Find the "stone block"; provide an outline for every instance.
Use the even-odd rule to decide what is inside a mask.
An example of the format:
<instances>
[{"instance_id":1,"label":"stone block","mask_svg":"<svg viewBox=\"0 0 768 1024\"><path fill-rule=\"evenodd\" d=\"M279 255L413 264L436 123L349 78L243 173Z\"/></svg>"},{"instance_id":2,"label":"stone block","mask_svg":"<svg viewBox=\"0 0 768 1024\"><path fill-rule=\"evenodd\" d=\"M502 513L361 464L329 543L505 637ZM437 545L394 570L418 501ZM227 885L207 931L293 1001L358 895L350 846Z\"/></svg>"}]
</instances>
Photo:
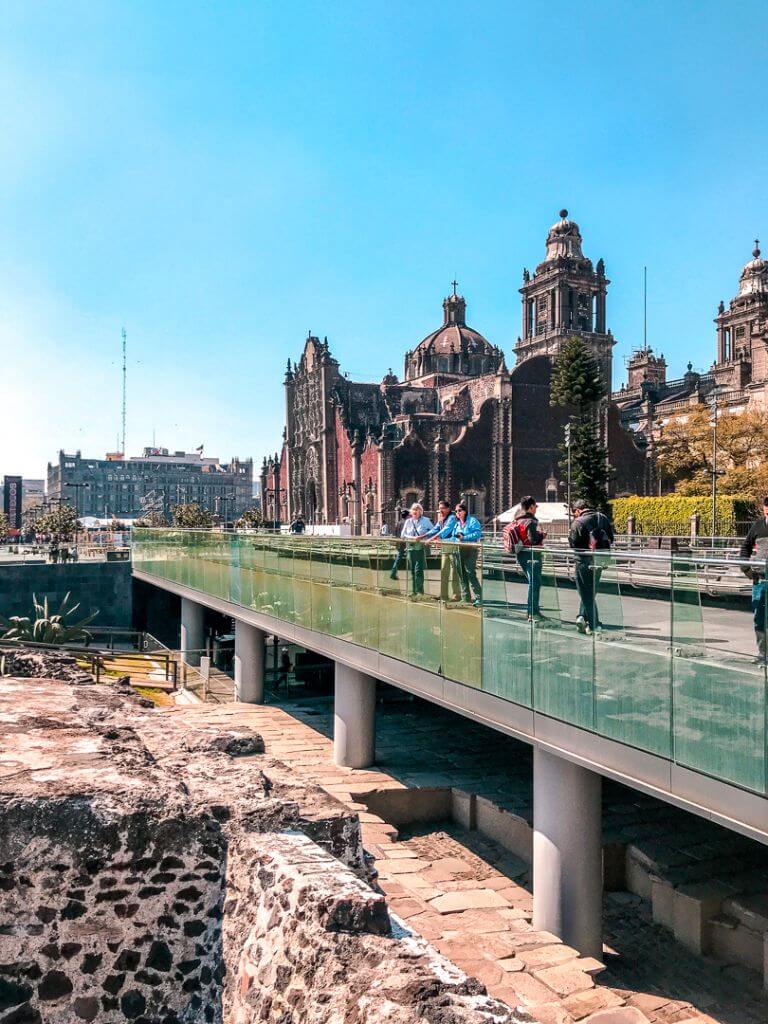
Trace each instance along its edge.
<instances>
[{"instance_id":1,"label":"stone block","mask_svg":"<svg viewBox=\"0 0 768 1024\"><path fill-rule=\"evenodd\" d=\"M634 847L628 846L626 857L626 886L627 890L644 900L651 901L652 881L647 866L633 855Z\"/></svg>"},{"instance_id":2,"label":"stone block","mask_svg":"<svg viewBox=\"0 0 768 1024\"><path fill-rule=\"evenodd\" d=\"M651 884L651 899L653 919L655 923L670 930L674 929L673 905L675 888L663 879L653 878Z\"/></svg>"},{"instance_id":3,"label":"stone block","mask_svg":"<svg viewBox=\"0 0 768 1024\"><path fill-rule=\"evenodd\" d=\"M600 987L566 997L562 1002L563 1006L575 1021L581 1021L600 1010L622 1006L624 1001L618 994L607 988Z\"/></svg>"},{"instance_id":4,"label":"stone block","mask_svg":"<svg viewBox=\"0 0 768 1024\"><path fill-rule=\"evenodd\" d=\"M726 963L741 964L762 973L764 968L763 960L764 954L764 934L746 927L734 918L725 913L713 915L708 924L709 943L709 952L718 959Z\"/></svg>"},{"instance_id":5,"label":"stone block","mask_svg":"<svg viewBox=\"0 0 768 1024\"><path fill-rule=\"evenodd\" d=\"M466 830L473 830L477 827L476 794L454 788L451 791L451 819Z\"/></svg>"},{"instance_id":6,"label":"stone block","mask_svg":"<svg viewBox=\"0 0 768 1024\"><path fill-rule=\"evenodd\" d=\"M709 951L708 920L720 911L723 899L732 891L730 887L718 882L710 882L682 886L674 892L673 903L673 926L676 939L689 950L698 955Z\"/></svg>"},{"instance_id":7,"label":"stone block","mask_svg":"<svg viewBox=\"0 0 768 1024\"><path fill-rule=\"evenodd\" d=\"M594 988L595 984L592 977L577 966L577 960L534 971L533 975L562 997L571 995Z\"/></svg>"},{"instance_id":8,"label":"stone block","mask_svg":"<svg viewBox=\"0 0 768 1024\"><path fill-rule=\"evenodd\" d=\"M738 894L726 899L723 904L723 911L730 916L735 918L747 928L760 933L768 932L768 893Z\"/></svg>"},{"instance_id":9,"label":"stone block","mask_svg":"<svg viewBox=\"0 0 768 1024\"><path fill-rule=\"evenodd\" d=\"M524 860L526 864L532 864L533 848L533 830L526 820L500 807L487 798L476 797L476 826L477 830Z\"/></svg>"},{"instance_id":10,"label":"stone block","mask_svg":"<svg viewBox=\"0 0 768 1024\"><path fill-rule=\"evenodd\" d=\"M586 1018L584 1024L648 1024L648 1020L642 1012L635 1007L627 1006L622 1007L608 1008L597 1011Z\"/></svg>"},{"instance_id":11,"label":"stone block","mask_svg":"<svg viewBox=\"0 0 768 1024\"><path fill-rule=\"evenodd\" d=\"M435 911L442 914L451 914L471 910L479 910L500 908L508 906L508 902L494 890L484 889L450 892L432 899L429 905Z\"/></svg>"}]
</instances>

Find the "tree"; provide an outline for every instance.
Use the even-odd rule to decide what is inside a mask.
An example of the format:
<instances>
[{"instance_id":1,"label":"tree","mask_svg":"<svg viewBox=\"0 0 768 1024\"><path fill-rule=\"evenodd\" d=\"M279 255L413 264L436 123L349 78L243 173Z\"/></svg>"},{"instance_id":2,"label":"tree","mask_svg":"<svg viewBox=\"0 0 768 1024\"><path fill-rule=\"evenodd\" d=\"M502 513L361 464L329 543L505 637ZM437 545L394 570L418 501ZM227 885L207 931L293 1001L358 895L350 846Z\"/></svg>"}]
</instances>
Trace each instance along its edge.
<instances>
[{"instance_id":1,"label":"tree","mask_svg":"<svg viewBox=\"0 0 768 1024\"><path fill-rule=\"evenodd\" d=\"M164 514L158 510L150 510L143 515L137 520L135 525L139 527L152 528L160 528L169 526L168 521Z\"/></svg>"},{"instance_id":2,"label":"tree","mask_svg":"<svg viewBox=\"0 0 768 1024\"><path fill-rule=\"evenodd\" d=\"M59 540L65 540L71 538L80 529L76 511L71 505L63 503L50 508L37 518L36 529L41 532L50 534Z\"/></svg>"},{"instance_id":3,"label":"tree","mask_svg":"<svg viewBox=\"0 0 768 1024\"><path fill-rule=\"evenodd\" d=\"M70 604L71 593L67 591L57 611L51 614L47 595L41 604L33 593L35 618L13 616L8 619L0 617L0 627L3 631L2 639L18 641L51 644L61 644L79 641L89 642L92 637L91 633L85 628L96 616L98 611L78 621L71 621L80 604Z\"/></svg>"},{"instance_id":4,"label":"tree","mask_svg":"<svg viewBox=\"0 0 768 1024\"><path fill-rule=\"evenodd\" d=\"M768 413L747 410L739 413L719 412L717 424L717 450L718 490L724 494L738 494L755 498L764 496L768 491ZM658 469L666 479L674 484L676 493L692 496L708 494L711 490L713 461L713 410L705 406L697 406L665 425L655 445Z\"/></svg>"},{"instance_id":5,"label":"tree","mask_svg":"<svg viewBox=\"0 0 768 1024\"><path fill-rule=\"evenodd\" d=\"M583 498L591 507L608 511L607 485L609 470L607 451L600 437L600 404L606 394L606 388L597 361L580 337L572 337L564 345L555 361L550 392L550 405L576 409L570 414L571 498ZM564 444L561 449L562 461L567 463L567 450Z\"/></svg>"},{"instance_id":6,"label":"tree","mask_svg":"<svg viewBox=\"0 0 768 1024\"><path fill-rule=\"evenodd\" d=\"M195 503L183 504L173 506L171 510L173 518L173 525L180 528L201 529L207 529L212 527L213 523L212 517L209 511Z\"/></svg>"},{"instance_id":7,"label":"tree","mask_svg":"<svg viewBox=\"0 0 768 1024\"><path fill-rule=\"evenodd\" d=\"M0 510L0 538L4 538L8 536L10 528L10 524L9 519L6 513Z\"/></svg>"},{"instance_id":8,"label":"tree","mask_svg":"<svg viewBox=\"0 0 768 1024\"><path fill-rule=\"evenodd\" d=\"M263 524L263 516L260 508L256 506L244 511L239 519L235 523L236 529L255 529L259 527Z\"/></svg>"}]
</instances>

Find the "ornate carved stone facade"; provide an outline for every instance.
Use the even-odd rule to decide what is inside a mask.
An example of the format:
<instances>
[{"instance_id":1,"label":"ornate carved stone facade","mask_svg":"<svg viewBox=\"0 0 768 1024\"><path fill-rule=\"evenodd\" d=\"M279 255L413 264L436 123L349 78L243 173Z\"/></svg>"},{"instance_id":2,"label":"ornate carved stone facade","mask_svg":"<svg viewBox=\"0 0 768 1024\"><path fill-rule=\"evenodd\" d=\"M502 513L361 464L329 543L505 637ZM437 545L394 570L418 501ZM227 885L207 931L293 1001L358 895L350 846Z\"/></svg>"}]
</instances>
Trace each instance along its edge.
<instances>
[{"instance_id":1,"label":"ornate carved stone facade","mask_svg":"<svg viewBox=\"0 0 768 1024\"><path fill-rule=\"evenodd\" d=\"M452 502L462 497L477 516L485 520L512 506L524 492L555 500L564 497L559 451L568 411L548 405L552 362L566 338L579 334L595 353L609 382L614 340L606 325L607 280L602 259L595 266L582 254L579 227L562 211L561 219L548 231L545 258L533 275L523 274L523 334L514 349L518 364L508 371L503 351L466 323L466 303L453 281L452 293L443 300L443 323L405 355L403 381L390 371L379 384L351 382L343 375L326 342L310 334L298 363L289 363L286 375L286 426L283 450L264 462L262 477L266 519L288 520L300 512L309 522L349 521L357 532L368 532L417 499L432 511L443 496ZM616 491L634 490L643 477L644 457L632 443L632 435L620 427L616 410L605 415L608 442L617 470L613 485Z\"/></svg>"},{"instance_id":2,"label":"ornate carved stone facade","mask_svg":"<svg viewBox=\"0 0 768 1024\"><path fill-rule=\"evenodd\" d=\"M726 309L724 301L719 303L716 319L716 359L707 372L695 372L690 361L682 378L667 380L667 364L663 354L656 355L649 346L635 351L628 363L628 383L612 395L613 403L619 411L622 424L631 431L647 453L646 492L652 493L658 486L653 467L653 445L666 422L683 416L693 407L712 403L716 387L718 405L725 411L739 412L747 408L768 409L768 261L761 258L759 243L755 241L752 258L741 271L738 291Z\"/></svg>"}]
</instances>

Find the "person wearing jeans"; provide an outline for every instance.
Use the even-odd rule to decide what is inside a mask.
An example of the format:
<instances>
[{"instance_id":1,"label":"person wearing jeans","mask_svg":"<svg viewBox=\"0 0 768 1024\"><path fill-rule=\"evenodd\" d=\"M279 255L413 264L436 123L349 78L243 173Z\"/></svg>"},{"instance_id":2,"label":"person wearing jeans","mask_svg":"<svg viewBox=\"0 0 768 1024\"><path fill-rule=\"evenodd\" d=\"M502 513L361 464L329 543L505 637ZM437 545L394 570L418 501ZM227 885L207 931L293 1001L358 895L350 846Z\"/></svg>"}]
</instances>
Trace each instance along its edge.
<instances>
[{"instance_id":1,"label":"person wearing jeans","mask_svg":"<svg viewBox=\"0 0 768 1024\"><path fill-rule=\"evenodd\" d=\"M766 641L766 601L768 594L768 580L766 580L766 564L768 560L768 495L763 498L763 514L752 525L741 547L740 557L745 560L750 559L751 565L744 564L742 568L745 574L752 582L752 595L751 602L755 634L759 661L765 662L768 651Z\"/></svg>"},{"instance_id":2,"label":"person wearing jeans","mask_svg":"<svg viewBox=\"0 0 768 1024\"><path fill-rule=\"evenodd\" d=\"M519 509L511 525L506 528L505 533L508 537L509 553L514 552L527 581L527 617L529 622L541 620L540 597L542 570L541 554L533 549L540 549L543 544L546 534L539 529L539 523L536 517L537 503L531 495L521 498Z\"/></svg>"}]
</instances>

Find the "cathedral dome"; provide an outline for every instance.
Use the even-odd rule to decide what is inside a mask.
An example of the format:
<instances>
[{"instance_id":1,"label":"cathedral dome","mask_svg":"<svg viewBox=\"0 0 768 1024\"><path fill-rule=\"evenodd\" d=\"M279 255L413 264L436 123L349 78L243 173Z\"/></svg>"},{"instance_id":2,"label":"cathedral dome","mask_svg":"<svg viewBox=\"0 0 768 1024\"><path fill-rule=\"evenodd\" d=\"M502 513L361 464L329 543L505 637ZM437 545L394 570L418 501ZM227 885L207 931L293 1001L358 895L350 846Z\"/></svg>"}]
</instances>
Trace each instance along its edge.
<instances>
[{"instance_id":1,"label":"cathedral dome","mask_svg":"<svg viewBox=\"0 0 768 1024\"><path fill-rule=\"evenodd\" d=\"M453 293L443 300L444 321L441 327L425 337L413 351L406 356L406 379L408 380L434 373L465 375L475 375L495 371L501 358L499 351L478 332L467 325L465 319L466 303L464 297L456 293L456 282L453 282Z\"/></svg>"},{"instance_id":2,"label":"cathedral dome","mask_svg":"<svg viewBox=\"0 0 768 1024\"><path fill-rule=\"evenodd\" d=\"M739 295L746 295L758 293L768 293L768 261L762 259L758 241L756 238L753 253L753 259L746 264L740 276Z\"/></svg>"},{"instance_id":3,"label":"cathedral dome","mask_svg":"<svg viewBox=\"0 0 768 1024\"><path fill-rule=\"evenodd\" d=\"M568 210L563 208L560 212L560 220L553 224L548 233L546 243L547 248L546 261L560 257L572 257L583 258L581 246L582 242L578 224L568 218Z\"/></svg>"}]
</instances>

